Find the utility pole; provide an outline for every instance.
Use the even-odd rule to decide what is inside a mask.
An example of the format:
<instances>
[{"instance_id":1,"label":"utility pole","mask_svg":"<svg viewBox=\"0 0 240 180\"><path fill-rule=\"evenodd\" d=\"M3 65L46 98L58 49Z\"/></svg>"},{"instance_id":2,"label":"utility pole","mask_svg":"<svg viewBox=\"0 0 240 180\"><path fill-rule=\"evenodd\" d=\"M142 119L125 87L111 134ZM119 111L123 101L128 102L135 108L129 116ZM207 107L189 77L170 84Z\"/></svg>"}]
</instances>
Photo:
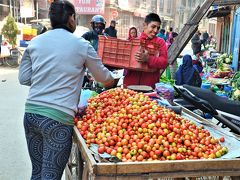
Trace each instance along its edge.
<instances>
[{"instance_id":1,"label":"utility pole","mask_svg":"<svg viewBox=\"0 0 240 180\"><path fill-rule=\"evenodd\" d=\"M16 0L13 0L13 15L16 22L17 18L16 20L16 14L17 10L16 7L17 9Z\"/></svg>"},{"instance_id":2,"label":"utility pole","mask_svg":"<svg viewBox=\"0 0 240 180\"><path fill-rule=\"evenodd\" d=\"M17 6L16 11L17 22L19 22L19 10L18 12L19 9L17 8L20 8L19 3L17 0L16 4L16 8Z\"/></svg>"},{"instance_id":3,"label":"utility pole","mask_svg":"<svg viewBox=\"0 0 240 180\"><path fill-rule=\"evenodd\" d=\"M39 10L38 1L36 1L36 19L38 20L39 19L38 14L39 16Z\"/></svg>"},{"instance_id":4,"label":"utility pole","mask_svg":"<svg viewBox=\"0 0 240 180\"><path fill-rule=\"evenodd\" d=\"M10 5L9 3L10 11L11 16L13 16L12 9L12 0L10 0Z\"/></svg>"}]
</instances>

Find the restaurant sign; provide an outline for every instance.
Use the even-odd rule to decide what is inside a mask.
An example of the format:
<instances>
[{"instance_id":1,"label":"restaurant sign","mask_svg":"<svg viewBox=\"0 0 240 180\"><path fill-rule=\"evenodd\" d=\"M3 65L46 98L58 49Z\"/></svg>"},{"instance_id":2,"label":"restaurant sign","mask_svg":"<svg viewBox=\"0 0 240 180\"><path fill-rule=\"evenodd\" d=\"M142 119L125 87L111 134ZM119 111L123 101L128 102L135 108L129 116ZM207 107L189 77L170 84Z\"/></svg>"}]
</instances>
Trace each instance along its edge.
<instances>
[{"instance_id":1,"label":"restaurant sign","mask_svg":"<svg viewBox=\"0 0 240 180\"><path fill-rule=\"evenodd\" d=\"M105 2L105 0L74 0L74 4L76 11L77 14L104 14Z\"/></svg>"}]
</instances>

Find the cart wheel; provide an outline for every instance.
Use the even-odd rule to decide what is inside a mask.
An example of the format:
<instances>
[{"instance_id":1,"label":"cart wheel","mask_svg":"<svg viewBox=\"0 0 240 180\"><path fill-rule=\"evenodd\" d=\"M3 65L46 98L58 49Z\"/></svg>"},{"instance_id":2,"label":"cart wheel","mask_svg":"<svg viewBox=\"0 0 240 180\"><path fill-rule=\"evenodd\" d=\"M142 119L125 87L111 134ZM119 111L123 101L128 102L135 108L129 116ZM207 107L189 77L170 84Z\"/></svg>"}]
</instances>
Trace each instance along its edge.
<instances>
[{"instance_id":1,"label":"cart wheel","mask_svg":"<svg viewBox=\"0 0 240 180\"><path fill-rule=\"evenodd\" d=\"M85 165L84 170L83 168L82 180L88 180L89 178L89 170L86 166L88 165Z\"/></svg>"},{"instance_id":2,"label":"cart wheel","mask_svg":"<svg viewBox=\"0 0 240 180\"><path fill-rule=\"evenodd\" d=\"M14 68L18 67L22 57L22 53L17 49L11 49L10 52L10 56L5 58L3 59L5 60L3 60L5 64L6 64L10 67Z\"/></svg>"},{"instance_id":3,"label":"cart wheel","mask_svg":"<svg viewBox=\"0 0 240 180\"><path fill-rule=\"evenodd\" d=\"M73 143L71 152L68 163L69 171L70 169L72 179L77 179L81 180L82 179L83 169L83 162L80 151L79 152L78 147L76 143Z\"/></svg>"},{"instance_id":4,"label":"cart wheel","mask_svg":"<svg viewBox=\"0 0 240 180\"><path fill-rule=\"evenodd\" d=\"M18 61L19 60L10 57L6 57L5 59L4 57L3 63L10 67L15 68L19 66Z\"/></svg>"}]
</instances>

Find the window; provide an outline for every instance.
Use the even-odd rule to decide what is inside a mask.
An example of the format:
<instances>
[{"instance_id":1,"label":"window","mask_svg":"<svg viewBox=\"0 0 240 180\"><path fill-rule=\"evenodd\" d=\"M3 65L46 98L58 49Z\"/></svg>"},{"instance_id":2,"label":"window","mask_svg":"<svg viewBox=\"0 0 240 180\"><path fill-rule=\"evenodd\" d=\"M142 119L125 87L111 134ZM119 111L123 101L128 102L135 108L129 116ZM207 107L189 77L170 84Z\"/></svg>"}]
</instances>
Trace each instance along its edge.
<instances>
[{"instance_id":1,"label":"window","mask_svg":"<svg viewBox=\"0 0 240 180\"><path fill-rule=\"evenodd\" d=\"M184 13L180 13L180 24L183 24L184 22Z\"/></svg>"},{"instance_id":2,"label":"window","mask_svg":"<svg viewBox=\"0 0 240 180\"><path fill-rule=\"evenodd\" d=\"M209 33L213 35L214 37L215 35L215 27L216 29L215 24L209 23Z\"/></svg>"},{"instance_id":3,"label":"window","mask_svg":"<svg viewBox=\"0 0 240 180\"><path fill-rule=\"evenodd\" d=\"M146 0L142 0L142 8L145 9L146 9Z\"/></svg>"},{"instance_id":4,"label":"window","mask_svg":"<svg viewBox=\"0 0 240 180\"><path fill-rule=\"evenodd\" d=\"M130 24L129 18L130 20L130 14L126 14L122 12L123 13L120 13L121 20L117 27L118 33L118 37L128 37L128 31Z\"/></svg>"},{"instance_id":5,"label":"window","mask_svg":"<svg viewBox=\"0 0 240 180\"><path fill-rule=\"evenodd\" d=\"M168 0L167 3L167 13L171 13L172 7L172 0Z\"/></svg>"},{"instance_id":6,"label":"window","mask_svg":"<svg viewBox=\"0 0 240 180\"><path fill-rule=\"evenodd\" d=\"M140 1L139 0L135 0L135 6L136 8L140 8Z\"/></svg>"},{"instance_id":7,"label":"window","mask_svg":"<svg viewBox=\"0 0 240 180\"><path fill-rule=\"evenodd\" d=\"M206 19L201 20L203 21L203 25L205 28L206 24Z\"/></svg>"},{"instance_id":8,"label":"window","mask_svg":"<svg viewBox=\"0 0 240 180\"><path fill-rule=\"evenodd\" d=\"M185 8L186 4L186 0L182 0L182 3L181 3Z\"/></svg>"},{"instance_id":9,"label":"window","mask_svg":"<svg viewBox=\"0 0 240 180\"><path fill-rule=\"evenodd\" d=\"M151 12L157 13L157 1L155 0L151 0L151 9L150 7Z\"/></svg>"},{"instance_id":10,"label":"window","mask_svg":"<svg viewBox=\"0 0 240 180\"><path fill-rule=\"evenodd\" d=\"M195 7L196 5L196 1L194 0L192 0L192 7Z\"/></svg>"},{"instance_id":11,"label":"window","mask_svg":"<svg viewBox=\"0 0 240 180\"><path fill-rule=\"evenodd\" d=\"M160 12L163 12L164 6L164 0L160 0Z\"/></svg>"},{"instance_id":12,"label":"window","mask_svg":"<svg viewBox=\"0 0 240 180\"><path fill-rule=\"evenodd\" d=\"M195 7L193 6L193 2L194 1L190 0L188 2L188 6L191 10L192 7Z\"/></svg>"}]
</instances>

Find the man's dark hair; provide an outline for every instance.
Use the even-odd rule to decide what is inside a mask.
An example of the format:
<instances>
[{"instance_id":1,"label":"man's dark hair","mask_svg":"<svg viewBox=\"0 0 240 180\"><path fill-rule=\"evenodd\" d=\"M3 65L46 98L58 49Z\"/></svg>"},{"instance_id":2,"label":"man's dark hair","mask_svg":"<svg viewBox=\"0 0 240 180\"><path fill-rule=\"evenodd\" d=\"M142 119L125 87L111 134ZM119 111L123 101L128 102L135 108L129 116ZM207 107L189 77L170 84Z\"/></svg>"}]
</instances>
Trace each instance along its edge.
<instances>
[{"instance_id":1,"label":"man's dark hair","mask_svg":"<svg viewBox=\"0 0 240 180\"><path fill-rule=\"evenodd\" d=\"M75 9L73 5L68 1L64 0L55 0L55 1L51 3L49 10L49 15L51 23L52 28L54 29L54 28L62 26L67 24L69 16L74 15L75 15Z\"/></svg>"},{"instance_id":2,"label":"man's dark hair","mask_svg":"<svg viewBox=\"0 0 240 180\"><path fill-rule=\"evenodd\" d=\"M173 38L174 38L178 36L178 33L174 32L173 31L173 36L172 34Z\"/></svg>"},{"instance_id":3,"label":"man's dark hair","mask_svg":"<svg viewBox=\"0 0 240 180\"><path fill-rule=\"evenodd\" d=\"M161 24L160 16L159 18L158 14L154 13L149 13L151 14L148 14L145 18L144 22L148 24L153 21L160 22Z\"/></svg>"},{"instance_id":4,"label":"man's dark hair","mask_svg":"<svg viewBox=\"0 0 240 180\"><path fill-rule=\"evenodd\" d=\"M173 30L173 28L171 26L169 30L172 32Z\"/></svg>"},{"instance_id":5,"label":"man's dark hair","mask_svg":"<svg viewBox=\"0 0 240 180\"><path fill-rule=\"evenodd\" d=\"M165 29L161 29L160 32L160 33L165 34Z\"/></svg>"}]
</instances>

